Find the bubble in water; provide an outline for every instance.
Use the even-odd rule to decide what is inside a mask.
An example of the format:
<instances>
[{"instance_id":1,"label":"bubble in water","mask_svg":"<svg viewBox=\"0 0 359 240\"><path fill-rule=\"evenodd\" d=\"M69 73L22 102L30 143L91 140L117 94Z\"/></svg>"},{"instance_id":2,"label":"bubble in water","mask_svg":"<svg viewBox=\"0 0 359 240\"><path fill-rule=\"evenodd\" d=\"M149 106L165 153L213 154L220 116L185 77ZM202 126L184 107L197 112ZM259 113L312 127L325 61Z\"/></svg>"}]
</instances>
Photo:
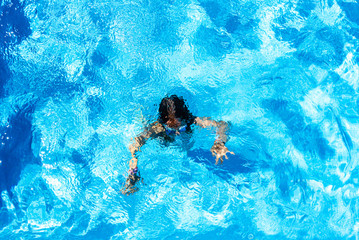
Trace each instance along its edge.
<instances>
[{"instance_id":1,"label":"bubble in water","mask_svg":"<svg viewBox=\"0 0 359 240\"><path fill-rule=\"evenodd\" d=\"M254 238L253 234L249 234L248 236L248 240L249 238L250 240Z\"/></svg>"}]
</instances>

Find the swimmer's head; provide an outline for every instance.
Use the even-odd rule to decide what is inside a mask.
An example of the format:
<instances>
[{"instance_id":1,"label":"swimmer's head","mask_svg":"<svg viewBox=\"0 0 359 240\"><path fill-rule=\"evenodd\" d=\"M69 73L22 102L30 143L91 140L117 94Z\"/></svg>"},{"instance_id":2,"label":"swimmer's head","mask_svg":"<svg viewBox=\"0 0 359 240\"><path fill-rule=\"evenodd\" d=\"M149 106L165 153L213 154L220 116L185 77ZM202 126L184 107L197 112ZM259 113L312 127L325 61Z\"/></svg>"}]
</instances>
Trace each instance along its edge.
<instances>
[{"instance_id":1,"label":"swimmer's head","mask_svg":"<svg viewBox=\"0 0 359 240\"><path fill-rule=\"evenodd\" d=\"M171 127L178 128L183 123L187 125L191 125L194 121L194 117L190 112L187 107L183 98L175 95L170 95L172 96L163 98L160 104L159 109L159 122L163 124L165 124Z\"/></svg>"}]
</instances>

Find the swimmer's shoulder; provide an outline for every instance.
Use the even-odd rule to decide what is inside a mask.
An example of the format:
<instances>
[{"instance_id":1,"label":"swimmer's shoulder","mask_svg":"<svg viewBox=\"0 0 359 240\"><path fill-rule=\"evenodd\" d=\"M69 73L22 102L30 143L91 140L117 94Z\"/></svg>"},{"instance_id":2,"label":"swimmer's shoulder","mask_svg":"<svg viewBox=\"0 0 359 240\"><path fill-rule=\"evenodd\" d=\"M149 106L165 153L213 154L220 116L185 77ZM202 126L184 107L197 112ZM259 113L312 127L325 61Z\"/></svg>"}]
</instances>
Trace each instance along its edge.
<instances>
[{"instance_id":1,"label":"swimmer's shoulder","mask_svg":"<svg viewBox=\"0 0 359 240\"><path fill-rule=\"evenodd\" d=\"M154 121L156 122L151 123L148 128L149 131L154 134L157 135L165 132L165 128L164 128L163 124L162 124L158 121Z\"/></svg>"},{"instance_id":2,"label":"swimmer's shoulder","mask_svg":"<svg viewBox=\"0 0 359 240\"><path fill-rule=\"evenodd\" d=\"M208 127L211 123L211 121L209 117L195 117L193 122L195 123L193 124L206 128L204 127Z\"/></svg>"}]
</instances>

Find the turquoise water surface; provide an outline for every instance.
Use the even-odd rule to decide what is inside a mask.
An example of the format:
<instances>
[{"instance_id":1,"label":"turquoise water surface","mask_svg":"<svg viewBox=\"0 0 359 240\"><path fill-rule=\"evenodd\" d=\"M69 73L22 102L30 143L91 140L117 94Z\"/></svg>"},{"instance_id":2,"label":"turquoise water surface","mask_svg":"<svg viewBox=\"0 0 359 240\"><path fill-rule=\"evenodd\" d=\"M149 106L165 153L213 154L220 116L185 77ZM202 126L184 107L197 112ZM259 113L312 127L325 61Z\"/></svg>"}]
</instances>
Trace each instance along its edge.
<instances>
[{"instance_id":1,"label":"turquoise water surface","mask_svg":"<svg viewBox=\"0 0 359 240\"><path fill-rule=\"evenodd\" d=\"M2 0L0 8L0 223L0 239L289 239L359 239L359 168L358 164L359 122L359 54L359 5L356 0L290 1L266 1L144 0L126 1ZM178 136L175 142L167 144L155 139L148 141L139 154L139 168L144 181L138 192L130 196L119 194L127 175L131 139L157 118L158 105L163 97L170 94L184 96L192 113L197 116L227 121L231 126L227 147L236 154L217 166L209 150L215 139L215 130L194 128L191 135Z\"/></svg>"}]
</instances>

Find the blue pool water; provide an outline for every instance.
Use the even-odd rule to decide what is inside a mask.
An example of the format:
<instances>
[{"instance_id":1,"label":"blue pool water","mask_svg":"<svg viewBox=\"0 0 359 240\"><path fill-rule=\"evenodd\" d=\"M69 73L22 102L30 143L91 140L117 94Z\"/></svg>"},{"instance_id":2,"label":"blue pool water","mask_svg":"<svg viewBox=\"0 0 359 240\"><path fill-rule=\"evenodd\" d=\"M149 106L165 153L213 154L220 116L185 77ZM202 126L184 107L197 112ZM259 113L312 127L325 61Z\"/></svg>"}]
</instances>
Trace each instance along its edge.
<instances>
[{"instance_id":1,"label":"blue pool water","mask_svg":"<svg viewBox=\"0 0 359 240\"><path fill-rule=\"evenodd\" d=\"M358 164L359 122L359 54L359 3L355 0L292 1L284 0L271 1L141 0L129 1L1 0L0 13L0 239L286 239L359 239L359 168ZM159 101L167 94L183 95L193 115L231 122L227 147L236 154L217 167L209 150L215 139L215 130L194 128L192 136L178 136L175 142L166 145L157 140L148 141L139 154L139 166L144 183L140 185L140 191L130 196L120 194L127 172L131 139L142 131L145 125L156 120Z\"/></svg>"}]
</instances>

